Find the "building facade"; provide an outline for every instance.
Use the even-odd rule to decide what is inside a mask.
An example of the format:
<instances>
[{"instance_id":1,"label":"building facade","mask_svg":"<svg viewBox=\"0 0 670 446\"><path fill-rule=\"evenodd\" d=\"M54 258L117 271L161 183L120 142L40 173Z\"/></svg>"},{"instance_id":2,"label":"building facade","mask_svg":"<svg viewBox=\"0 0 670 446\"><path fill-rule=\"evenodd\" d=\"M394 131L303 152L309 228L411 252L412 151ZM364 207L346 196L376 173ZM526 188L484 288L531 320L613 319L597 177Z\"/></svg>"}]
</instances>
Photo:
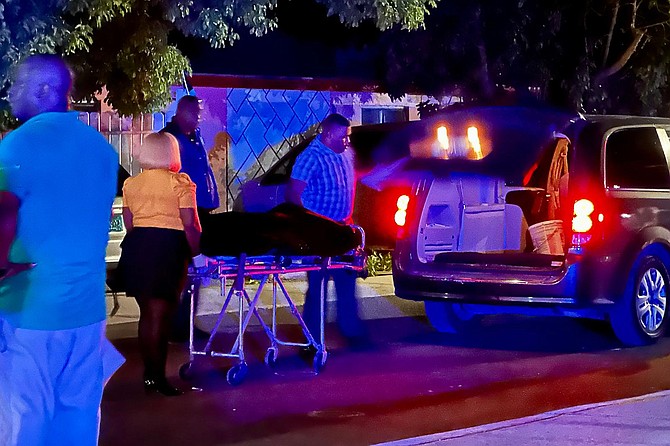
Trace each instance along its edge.
<instances>
[{"instance_id":1,"label":"building facade","mask_svg":"<svg viewBox=\"0 0 670 446\"><path fill-rule=\"evenodd\" d=\"M370 85L314 79L286 79L215 75L194 75L191 80L193 89L202 100L203 109L200 129L218 182L221 199L221 211L231 210L233 201L241 183L264 172L298 142L314 133L319 122L329 113L336 112L346 116L355 125L418 119L417 104L430 98L417 95L407 95L395 100ZM132 175L140 171L134 159L137 149L147 134L160 130L172 117L178 99L186 93L184 88L174 87L173 92L174 102L162 112L123 118L110 109L97 112L82 112L81 118L102 132L118 151L120 164Z\"/></svg>"}]
</instances>

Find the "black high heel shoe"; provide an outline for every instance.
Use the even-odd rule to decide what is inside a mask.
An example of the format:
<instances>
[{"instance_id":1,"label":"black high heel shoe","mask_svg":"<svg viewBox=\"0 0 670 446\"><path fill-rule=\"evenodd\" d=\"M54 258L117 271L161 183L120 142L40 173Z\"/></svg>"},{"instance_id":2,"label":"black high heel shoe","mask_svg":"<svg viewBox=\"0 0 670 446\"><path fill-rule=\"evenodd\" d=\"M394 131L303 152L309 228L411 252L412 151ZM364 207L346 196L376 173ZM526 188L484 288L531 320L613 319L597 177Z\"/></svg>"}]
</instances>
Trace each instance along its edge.
<instances>
[{"instance_id":1,"label":"black high heel shoe","mask_svg":"<svg viewBox=\"0 0 670 446\"><path fill-rule=\"evenodd\" d=\"M171 385L165 378L160 379L148 378L144 378L144 388L146 394L150 394L154 392L159 393L165 396L178 396L183 395L183 391Z\"/></svg>"}]
</instances>

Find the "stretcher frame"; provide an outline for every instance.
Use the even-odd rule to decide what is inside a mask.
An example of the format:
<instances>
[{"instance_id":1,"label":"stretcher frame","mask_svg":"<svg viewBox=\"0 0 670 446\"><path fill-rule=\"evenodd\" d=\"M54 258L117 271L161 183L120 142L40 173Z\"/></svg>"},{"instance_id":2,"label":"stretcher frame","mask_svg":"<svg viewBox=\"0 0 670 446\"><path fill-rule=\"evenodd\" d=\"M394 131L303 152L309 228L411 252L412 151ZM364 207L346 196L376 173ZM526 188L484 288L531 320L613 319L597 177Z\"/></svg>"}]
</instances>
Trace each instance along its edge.
<instances>
[{"instance_id":1,"label":"stretcher frame","mask_svg":"<svg viewBox=\"0 0 670 446\"><path fill-rule=\"evenodd\" d=\"M244 349L244 334L251 319L255 316L270 342L263 361L268 367L275 367L281 345L310 349L315 354L312 363L314 372L318 374L325 365L328 355L325 342L326 297L330 271L338 269L347 269L359 273L367 268L364 249L365 237L362 228L356 227L362 235L361 245L345 255L333 257L272 255L248 256L244 253L236 257L225 256L213 258L213 262L203 268L190 268L188 295L190 300L189 347L189 361L180 366L179 375L184 380L192 379L195 372L195 359L201 356L235 358L239 361L227 371L226 378L228 383L233 385L241 384L248 372ZM282 275L311 271L322 271L320 291L320 316L318 337L310 331L283 283ZM195 303L193 298L196 290L205 279L218 280L220 284L221 294L225 299L214 326L211 330L204 348L198 350L195 345ZM213 342L234 295L238 303L238 327L236 339L229 351L217 351L213 349ZM277 317L279 289L292 314L300 326L305 337L305 342L293 342L280 339L277 333ZM272 282L272 319L270 325L264 321L256 308L263 290L268 282ZM245 279L261 277L252 299L247 291L250 284ZM233 279L232 284L226 293L226 279Z\"/></svg>"}]
</instances>

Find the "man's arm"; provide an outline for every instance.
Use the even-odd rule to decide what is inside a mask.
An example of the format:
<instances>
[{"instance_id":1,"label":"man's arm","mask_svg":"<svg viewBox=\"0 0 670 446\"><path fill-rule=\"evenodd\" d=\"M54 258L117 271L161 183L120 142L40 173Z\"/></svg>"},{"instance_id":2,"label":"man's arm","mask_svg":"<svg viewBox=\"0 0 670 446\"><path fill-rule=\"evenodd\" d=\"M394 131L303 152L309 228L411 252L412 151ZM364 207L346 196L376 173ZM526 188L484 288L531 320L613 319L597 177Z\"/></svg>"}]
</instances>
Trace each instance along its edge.
<instances>
[{"instance_id":1,"label":"man's arm","mask_svg":"<svg viewBox=\"0 0 670 446\"><path fill-rule=\"evenodd\" d=\"M133 229L133 215L129 208L124 206L122 209L122 217L126 231L127 232L128 232Z\"/></svg>"},{"instance_id":2,"label":"man's arm","mask_svg":"<svg viewBox=\"0 0 670 446\"><path fill-rule=\"evenodd\" d=\"M9 255L12 243L15 239L20 201L16 195L8 191L0 191L0 279L12 276L22 271L32 268L35 265L31 263L11 263L9 260Z\"/></svg>"},{"instance_id":3,"label":"man's arm","mask_svg":"<svg viewBox=\"0 0 670 446\"><path fill-rule=\"evenodd\" d=\"M15 238L19 205L19 198L14 194L7 191L0 191L0 268L7 268L9 261L9 254L11 245Z\"/></svg>"},{"instance_id":4,"label":"man's arm","mask_svg":"<svg viewBox=\"0 0 670 446\"><path fill-rule=\"evenodd\" d=\"M200 254L200 249L201 225L195 209L191 208L180 208L180 217L184 226L185 234L193 256Z\"/></svg>"},{"instance_id":5,"label":"man's arm","mask_svg":"<svg viewBox=\"0 0 670 446\"><path fill-rule=\"evenodd\" d=\"M303 206L302 198L302 194L306 187L307 183L303 181L292 178L290 178L287 184L285 192L285 200L290 203L297 204L295 205Z\"/></svg>"}]
</instances>

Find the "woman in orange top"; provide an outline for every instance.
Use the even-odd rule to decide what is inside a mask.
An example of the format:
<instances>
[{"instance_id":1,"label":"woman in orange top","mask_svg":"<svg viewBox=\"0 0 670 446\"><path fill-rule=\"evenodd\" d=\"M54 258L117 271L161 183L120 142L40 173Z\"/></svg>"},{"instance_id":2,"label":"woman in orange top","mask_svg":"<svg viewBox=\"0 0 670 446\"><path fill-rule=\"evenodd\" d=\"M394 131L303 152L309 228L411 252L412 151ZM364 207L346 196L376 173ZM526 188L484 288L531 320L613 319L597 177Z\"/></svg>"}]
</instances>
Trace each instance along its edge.
<instances>
[{"instance_id":1,"label":"woman in orange top","mask_svg":"<svg viewBox=\"0 0 670 446\"><path fill-rule=\"evenodd\" d=\"M135 297L140 308L140 315L138 336L144 364L144 386L147 393L157 392L167 396L176 396L183 393L168 382L165 373L170 323L186 279L188 264L191 257L199 253L199 242L201 229L196 210L195 185L185 173L178 173L181 167L178 142L172 135L165 133L156 133L147 136L139 152L139 163L143 172L126 180L123 187L123 217L127 232L121 246L122 250L119 266L127 295Z\"/></svg>"}]
</instances>

